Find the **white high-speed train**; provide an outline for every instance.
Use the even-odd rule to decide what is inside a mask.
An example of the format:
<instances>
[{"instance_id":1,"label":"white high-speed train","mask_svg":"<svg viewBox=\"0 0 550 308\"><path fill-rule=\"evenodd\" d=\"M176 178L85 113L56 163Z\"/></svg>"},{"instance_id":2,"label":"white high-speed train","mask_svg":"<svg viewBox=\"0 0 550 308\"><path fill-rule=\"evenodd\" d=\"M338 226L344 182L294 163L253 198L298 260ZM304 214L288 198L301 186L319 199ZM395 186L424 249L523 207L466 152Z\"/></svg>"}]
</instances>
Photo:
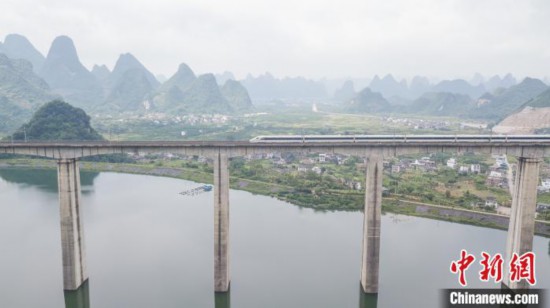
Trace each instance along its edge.
<instances>
[{"instance_id":1,"label":"white high-speed train","mask_svg":"<svg viewBox=\"0 0 550 308\"><path fill-rule=\"evenodd\" d=\"M550 142L550 135L274 135L272 136L258 136L250 139L250 143L314 143L318 142L323 143L356 143L399 142L411 143L418 142L454 143L463 142L514 143L537 143L542 142L546 143Z\"/></svg>"}]
</instances>

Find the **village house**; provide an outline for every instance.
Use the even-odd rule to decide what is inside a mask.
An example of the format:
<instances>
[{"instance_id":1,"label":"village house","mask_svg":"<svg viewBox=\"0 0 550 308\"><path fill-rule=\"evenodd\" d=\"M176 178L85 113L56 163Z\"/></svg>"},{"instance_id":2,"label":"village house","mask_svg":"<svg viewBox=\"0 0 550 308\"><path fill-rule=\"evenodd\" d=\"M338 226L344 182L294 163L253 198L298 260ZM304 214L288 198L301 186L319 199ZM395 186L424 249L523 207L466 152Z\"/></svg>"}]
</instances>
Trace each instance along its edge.
<instances>
[{"instance_id":1,"label":"village house","mask_svg":"<svg viewBox=\"0 0 550 308\"><path fill-rule=\"evenodd\" d=\"M542 213L546 211L550 211L550 204L540 203L538 203L537 206L536 210L538 213Z\"/></svg>"},{"instance_id":2,"label":"village house","mask_svg":"<svg viewBox=\"0 0 550 308\"><path fill-rule=\"evenodd\" d=\"M322 174L322 169L320 167L316 166L315 166L311 168L311 172L312 171L317 174L320 175Z\"/></svg>"},{"instance_id":3,"label":"village house","mask_svg":"<svg viewBox=\"0 0 550 308\"><path fill-rule=\"evenodd\" d=\"M203 156L199 156L198 161L200 163L206 163L208 162L208 158Z\"/></svg>"},{"instance_id":4,"label":"village house","mask_svg":"<svg viewBox=\"0 0 550 308\"><path fill-rule=\"evenodd\" d=\"M457 163L455 158L450 158L446 163L447 167L452 168L450 169L455 169Z\"/></svg>"},{"instance_id":5,"label":"village house","mask_svg":"<svg viewBox=\"0 0 550 308\"><path fill-rule=\"evenodd\" d=\"M499 187L504 188L508 186L507 180L500 171L491 170L488 175L486 183L488 186Z\"/></svg>"},{"instance_id":6,"label":"village house","mask_svg":"<svg viewBox=\"0 0 550 308\"><path fill-rule=\"evenodd\" d=\"M302 164L314 164L315 162L314 158L306 157L300 160L301 165Z\"/></svg>"},{"instance_id":7,"label":"village house","mask_svg":"<svg viewBox=\"0 0 550 308\"><path fill-rule=\"evenodd\" d=\"M485 207L490 207L495 209L498 208L498 203L495 197L490 196L486 199L485 203Z\"/></svg>"},{"instance_id":8,"label":"village house","mask_svg":"<svg viewBox=\"0 0 550 308\"><path fill-rule=\"evenodd\" d=\"M550 191L550 179L543 179L541 183L540 189L538 190L546 191Z\"/></svg>"},{"instance_id":9,"label":"village house","mask_svg":"<svg viewBox=\"0 0 550 308\"><path fill-rule=\"evenodd\" d=\"M264 154L260 153L251 153L253 154L248 154L245 156L245 160L249 161L254 160L259 160L264 158Z\"/></svg>"},{"instance_id":10,"label":"village house","mask_svg":"<svg viewBox=\"0 0 550 308\"><path fill-rule=\"evenodd\" d=\"M422 162L417 159L412 163L411 162L410 166L416 169L417 167L424 166L424 163Z\"/></svg>"},{"instance_id":11,"label":"village house","mask_svg":"<svg viewBox=\"0 0 550 308\"><path fill-rule=\"evenodd\" d=\"M417 159L413 162L409 164L409 167L415 169L415 170L432 171L437 169L436 164L435 162L430 160L428 157L425 157L419 160Z\"/></svg>"},{"instance_id":12,"label":"village house","mask_svg":"<svg viewBox=\"0 0 550 308\"><path fill-rule=\"evenodd\" d=\"M507 157L504 155L496 155L495 158L495 166L500 167L502 167L504 165L506 166L508 164L507 161Z\"/></svg>"},{"instance_id":13,"label":"village house","mask_svg":"<svg viewBox=\"0 0 550 308\"><path fill-rule=\"evenodd\" d=\"M400 173L401 171L401 165L399 165L395 164L391 166L391 173Z\"/></svg>"}]
</instances>

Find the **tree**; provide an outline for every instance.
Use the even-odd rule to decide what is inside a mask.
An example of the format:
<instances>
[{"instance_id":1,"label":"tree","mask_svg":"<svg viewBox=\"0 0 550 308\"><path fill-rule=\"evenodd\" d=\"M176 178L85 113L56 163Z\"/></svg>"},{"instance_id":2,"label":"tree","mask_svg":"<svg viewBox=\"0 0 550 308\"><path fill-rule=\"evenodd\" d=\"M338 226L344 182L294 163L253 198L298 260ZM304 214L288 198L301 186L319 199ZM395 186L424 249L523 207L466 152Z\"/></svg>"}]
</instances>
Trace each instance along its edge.
<instances>
[{"instance_id":1,"label":"tree","mask_svg":"<svg viewBox=\"0 0 550 308\"><path fill-rule=\"evenodd\" d=\"M30 121L19 128L12 136L13 140L103 140L103 137L92 128L90 124L90 118L82 109L74 107L65 102L59 100L55 100L44 105L36 111Z\"/></svg>"}]
</instances>

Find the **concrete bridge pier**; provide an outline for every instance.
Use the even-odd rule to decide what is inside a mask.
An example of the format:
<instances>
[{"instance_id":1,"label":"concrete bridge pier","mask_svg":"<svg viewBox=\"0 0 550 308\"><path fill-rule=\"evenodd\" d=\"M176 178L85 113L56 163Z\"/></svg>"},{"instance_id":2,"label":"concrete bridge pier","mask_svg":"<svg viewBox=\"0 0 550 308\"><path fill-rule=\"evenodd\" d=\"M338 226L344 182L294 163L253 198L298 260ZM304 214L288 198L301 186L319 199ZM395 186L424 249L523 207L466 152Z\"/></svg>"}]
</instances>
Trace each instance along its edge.
<instances>
[{"instance_id":1,"label":"concrete bridge pier","mask_svg":"<svg viewBox=\"0 0 550 308\"><path fill-rule=\"evenodd\" d=\"M88 278L86 263L83 229L81 214L81 201L80 178L78 163L75 159L61 159L57 161L58 168L58 183L60 208L61 235L64 290L77 290Z\"/></svg>"},{"instance_id":2,"label":"concrete bridge pier","mask_svg":"<svg viewBox=\"0 0 550 308\"><path fill-rule=\"evenodd\" d=\"M382 187L383 167L383 162L381 157L372 157L368 158L366 174L366 181L363 230L362 260L361 277L361 284L363 292L373 294L378 293L379 269L380 236L381 216Z\"/></svg>"},{"instance_id":3,"label":"concrete bridge pier","mask_svg":"<svg viewBox=\"0 0 550 308\"><path fill-rule=\"evenodd\" d=\"M519 282L511 282L508 271L508 266L514 252L520 256L525 253L532 251L533 241L535 226L535 218L537 198L537 190L539 175L540 164L543 159L520 157L518 159L513 196L506 249L506 259L503 267L506 273L503 279L503 284L507 287L513 289L529 289L529 284L524 279Z\"/></svg>"},{"instance_id":4,"label":"concrete bridge pier","mask_svg":"<svg viewBox=\"0 0 550 308\"><path fill-rule=\"evenodd\" d=\"M230 284L230 273L229 262L230 262L229 251L229 180L228 157L226 153L219 152L214 158L214 251L215 255L214 274L215 292L228 292Z\"/></svg>"}]
</instances>

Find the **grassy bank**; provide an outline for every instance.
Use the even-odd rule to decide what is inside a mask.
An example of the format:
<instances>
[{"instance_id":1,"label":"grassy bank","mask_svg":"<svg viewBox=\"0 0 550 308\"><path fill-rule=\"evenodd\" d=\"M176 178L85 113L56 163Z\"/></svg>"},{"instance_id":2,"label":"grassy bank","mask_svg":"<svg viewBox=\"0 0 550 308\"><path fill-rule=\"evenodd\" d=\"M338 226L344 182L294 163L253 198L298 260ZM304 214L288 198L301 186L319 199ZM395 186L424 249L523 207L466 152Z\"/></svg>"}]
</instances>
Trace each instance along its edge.
<instances>
[{"instance_id":1,"label":"grassy bank","mask_svg":"<svg viewBox=\"0 0 550 308\"><path fill-rule=\"evenodd\" d=\"M270 196L300 206L325 211L335 211L339 210L356 211L361 210L364 200L364 194L358 191L330 190L326 194L318 195L313 191L300 191L292 186L231 176L230 181L230 188L247 191L256 194ZM421 217L477 226L507 230L507 219L499 215L463 209L458 207L442 206L385 198L382 205L382 211L398 214ZM211 168L206 165L200 165L184 163L113 163L80 161L80 167L81 171L98 172L113 172L170 177L202 183L212 184L213 177ZM17 158L0 160L0 167L43 169L56 169L56 164L54 160ZM537 233L544 236L550 237L550 223L537 222Z\"/></svg>"}]
</instances>

